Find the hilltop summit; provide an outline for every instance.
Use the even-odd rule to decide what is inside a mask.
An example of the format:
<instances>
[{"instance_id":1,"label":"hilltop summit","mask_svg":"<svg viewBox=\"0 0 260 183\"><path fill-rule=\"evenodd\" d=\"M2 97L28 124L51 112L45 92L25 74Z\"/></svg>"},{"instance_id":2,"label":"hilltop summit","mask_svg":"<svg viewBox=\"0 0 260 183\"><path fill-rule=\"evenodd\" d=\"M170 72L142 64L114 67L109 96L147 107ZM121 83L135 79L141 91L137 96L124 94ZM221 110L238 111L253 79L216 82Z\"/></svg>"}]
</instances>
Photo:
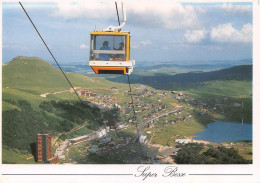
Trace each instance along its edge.
<instances>
[{"instance_id":1,"label":"hilltop summit","mask_svg":"<svg viewBox=\"0 0 260 183\"><path fill-rule=\"evenodd\" d=\"M64 81L64 77L60 71L52 66L49 62L43 60L37 57L32 57L18 56L13 59L9 62L7 64L3 65L3 86L16 87L32 86L37 87L52 87L56 85L58 85L62 86L66 85L66 81Z\"/></svg>"},{"instance_id":2,"label":"hilltop summit","mask_svg":"<svg viewBox=\"0 0 260 183\"><path fill-rule=\"evenodd\" d=\"M61 71L53 66L48 62L40 58L36 57L17 56L7 63L2 66L2 87L19 88L27 88L34 89L38 90L39 88L45 91L52 90L55 88L66 89L70 88L70 86L64 77ZM105 80L101 78L95 78L86 76L82 74L69 72L65 72L67 76L75 88L76 87L85 87L89 88L93 87L108 88L112 86L112 82Z\"/></svg>"}]
</instances>

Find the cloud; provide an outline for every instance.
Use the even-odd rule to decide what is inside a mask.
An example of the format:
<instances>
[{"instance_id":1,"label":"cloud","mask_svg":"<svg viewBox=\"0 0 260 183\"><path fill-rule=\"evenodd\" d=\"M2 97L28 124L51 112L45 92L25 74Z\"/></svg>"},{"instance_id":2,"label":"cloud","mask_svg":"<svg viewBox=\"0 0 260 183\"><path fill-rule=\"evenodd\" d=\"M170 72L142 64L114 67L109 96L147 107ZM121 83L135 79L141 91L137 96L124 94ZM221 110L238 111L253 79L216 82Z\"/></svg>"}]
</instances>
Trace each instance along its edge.
<instances>
[{"instance_id":1,"label":"cloud","mask_svg":"<svg viewBox=\"0 0 260 183\"><path fill-rule=\"evenodd\" d=\"M223 24L219 25L216 27L212 28L210 33L210 37L212 41L221 42L241 42L243 43L252 42L252 26L249 22L248 24L244 24L242 28L239 30L235 29L230 22L226 24Z\"/></svg>"},{"instance_id":2,"label":"cloud","mask_svg":"<svg viewBox=\"0 0 260 183\"><path fill-rule=\"evenodd\" d=\"M230 3L223 3L225 4L220 7L225 11L225 12L233 14L252 14L252 6L248 5L233 5Z\"/></svg>"},{"instance_id":3,"label":"cloud","mask_svg":"<svg viewBox=\"0 0 260 183\"><path fill-rule=\"evenodd\" d=\"M30 49L26 46L23 46L16 43L3 43L2 47L3 49L18 50L27 50Z\"/></svg>"},{"instance_id":4,"label":"cloud","mask_svg":"<svg viewBox=\"0 0 260 183\"><path fill-rule=\"evenodd\" d=\"M135 41L131 42L131 48L134 49L141 49L145 46L152 45L152 42L149 40L142 40L144 41L134 42Z\"/></svg>"},{"instance_id":5,"label":"cloud","mask_svg":"<svg viewBox=\"0 0 260 183\"><path fill-rule=\"evenodd\" d=\"M201 24L198 18L197 11L203 11L200 9L196 10L194 7L187 5L183 5L176 3L171 0L167 0L163 1L163 3L156 0L145 0L141 1L137 0L132 0L125 3L127 12L127 19L131 24L136 25L147 27L161 27L169 29L187 29L200 28ZM114 3L108 1L100 2L93 0L87 1L80 1L76 3L58 3L55 11L52 15L66 19L81 18L91 18L98 19L104 21L111 19L115 19L116 21L115 7ZM121 6L118 2L119 13L121 14Z\"/></svg>"},{"instance_id":6,"label":"cloud","mask_svg":"<svg viewBox=\"0 0 260 183\"><path fill-rule=\"evenodd\" d=\"M162 3L157 1L151 0L138 1L130 1L132 2L129 6L129 14L132 25L133 24L145 27L160 27L168 29L184 29L191 28L189 29L198 28L202 25L199 20L196 9L191 6L185 6L178 3L174 3L174 2L170 0L166 0Z\"/></svg>"},{"instance_id":7,"label":"cloud","mask_svg":"<svg viewBox=\"0 0 260 183\"><path fill-rule=\"evenodd\" d=\"M184 35L184 39L185 38L187 42L193 43L197 43L206 38L207 33L208 32L204 29L200 30L187 30Z\"/></svg>"},{"instance_id":8,"label":"cloud","mask_svg":"<svg viewBox=\"0 0 260 183\"><path fill-rule=\"evenodd\" d=\"M81 44L80 47L80 49L88 49L90 47L85 44Z\"/></svg>"},{"instance_id":9,"label":"cloud","mask_svg":"<svg viewBox=\"0 0 260 183\"><path fill-rule=\"evenodd\" d=\"M28 9L33 9L35 10L48 9L55 5L55 3L53 2L22 2L23 7L27 10ZM20 11L21 7L20 4L16 2L3 2L2 5L3 5L3 9L19 9Z\"/></svg>"},{"instance_id":10,"label":"cloud","mask_svg":"<svg viewBox=\"0 0 260 183\"><path fill-rule=\"evenodd\" d=\"M222 47L218 46L208 46L206 47L210 50L222 50Z\"/></svg>"},{"instance_id":11,"label":"cloud","mask_svg":"<svg viewBox=\"0 0 260 183\"><path fill-rule=\"evenodd\" d=\"M162 49L165 50L169 50L171 48L168 46L163 46Z\"/></svg>"},{"instance_id":12,"label":"cloud","mask_svg":"<svg viewBox=\"0 0 260 183\"><path fill-rule=\"evenodd\" d=\"M115 15L113 11L113 13L108 13L115 9L113 6L115 4L111 3L104 2L100 2L93 0L89 0L87 1L78 1L77 3L73 2L61 2L57 3L57 7L52 16L60 17L66 19L85 18L105 19L111 18L111 17Z\"/></svg>"},{"instance_id":13,"label":"cloud","mask_svg":"<svg viewBox=\"0 0 260 183\"><path fill-rule=\"evenodd\" d=\"M131 48L134 49L139 49L140 47L140 45L135 43L136 42L131 42Z\"/></svg>"},{"instance_id":14,"label":"cloud","mask_svg":"<svg viewBox=\"0 0 260 183\"><path fill-rule=\"evenodd\" d=\"M145 40L147 41L141 41L140 44L144 46L151 45L153 43L149 40Z\"/></svg>"},{"instance_id":15,"label":"cloud","mask_svg":"<svg viewBox=\"0 0 260 183\"><path fill-rule=\"evenodd\" d=\"M196 6L195 8L197 12L204 14L208 11L206 9L199 6Z\"/></svg>"}]
</instances>

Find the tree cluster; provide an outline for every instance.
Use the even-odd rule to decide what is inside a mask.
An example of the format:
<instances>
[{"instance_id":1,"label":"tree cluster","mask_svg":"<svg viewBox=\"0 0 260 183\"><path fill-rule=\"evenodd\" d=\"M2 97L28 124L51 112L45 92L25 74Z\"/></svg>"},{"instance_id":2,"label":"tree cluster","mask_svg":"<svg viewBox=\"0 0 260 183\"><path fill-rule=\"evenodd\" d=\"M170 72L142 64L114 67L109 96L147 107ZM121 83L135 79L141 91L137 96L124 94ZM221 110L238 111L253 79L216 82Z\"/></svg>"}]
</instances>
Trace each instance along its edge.
<instances>
[{"instance_id":1,"label":"tree cluster","mask_svg":"<svg viewBox=\"0 0 260 183\"><path fill-rule=\"evenodd\" d=\"M184 145L180 145L181 149L178 152L178 154L176 158L176 163L181 164L249 164L253 162L248 160L247 160L242 157L238 153L233 147L231 148L226 148L222 146L219 146L216 148L212 146L209 146L207 150L203 152L202 152L204 149L203 144L193 143L189 143Z\"/></svg>"},{"instance_id":2,"label":"tree cluster","mask_svg":"<svg viewBox=\"0 0 260 183\"><path fill-rule=\"evenodd\" d=\"M87 105L83 105L79 102L63 101L43 101L39 106L40 110L36 111L32 108L30 103L25 100L16 101L10 100L3 100L18 107L18 109L3 111L2 116L2 141L3 145L9 146L11 148L30 151L30 143L36 143L36 135L39 133L51 132L54 135L63 132L67 132L76 126L82 125L83 123L88 122L87 128L92 130L96 130L103 125L103 120L113 121L113 118L117 119L116 111L114 110L109 111L105 112L101 112L100 109L95 107L93 108Z\"/></svg>"}]
</instances>

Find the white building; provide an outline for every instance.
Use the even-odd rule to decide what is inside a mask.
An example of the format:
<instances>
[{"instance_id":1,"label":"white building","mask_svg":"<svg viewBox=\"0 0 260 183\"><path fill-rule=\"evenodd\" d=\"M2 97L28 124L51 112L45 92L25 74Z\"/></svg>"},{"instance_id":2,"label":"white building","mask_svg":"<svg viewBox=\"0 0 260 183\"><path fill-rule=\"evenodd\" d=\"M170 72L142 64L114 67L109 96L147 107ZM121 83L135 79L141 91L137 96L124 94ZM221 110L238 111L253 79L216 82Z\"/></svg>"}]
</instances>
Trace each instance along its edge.
<instances>
[{"instance_id":1,"label":"white building","mask_svg":"<svg viewBox=\"0 0 260 183\"><path fill-rule=\"evenodd\" d=\"M60 155L58 158L61 160L65 160L66 159L65 155Z\"/></svg>"},{"instance_id":2,"label":"white building","mask_svg":"<svg viewBox=\"0 0 260 183\"><path fill-rule=\"evenodd\" d=\"M70 138L70 143L74 143L75 144L89 140L89 135L83 135L85 136L81 136L71 139Z\"/></svg>"},{"instance_id":3,"label":"white building","mask_svg":"<svg viewBox=\"0 0 260 183\"><path fill-rule=\"evenodd\" d=\"M147 134L151 134L152 132L151 131L147 131Z\"/></svg>"},{"instance_id":4,"label":"white building","mask_svg":"<svg viewBox=\"0 0 260 183\"><path fill-rule=\"evenodd\" d=\"M128 128L129 125L124 123L119 123L117 128L119 129L117 130L120 130Z\"/></svg>"},{"instance_id":5,"label":"white building","mask_svg":"<svg viewBox=\"0 0 260 183\"><path fill-rule=\"evenodd\" d=\"M98 138L99 138L103 137L107 135L107 132L105 128L101 128L103 129L99 129L96 133Z\"/></svg>"},{"instance_id":6,"label":"white building","mask_svg":"<svg viewBox=\"0 0 260 183\"><path fill-rule=\"evenodd\" d=\"M121 109L121 106L119 104L115 104L115 107L119 109Z\"/></svg>"},{"instance_id":7,"label":"white building","mask_svg":"<svg viewBox=\"0 0 260 183\"><path fill-rule=\"evenodd\" d=\"M147 136L143 135L141 135L139 139L139 142L142 143L146 143L147 141Z\"/></svg>"},{"instance_id":8,"label":"white building","mask_svg":"<svg viewBox=\"0 0 260 183\"><path fill-rule=\"evenodd\" d=\"M193 139L175 139L175 143L184 144L190 143L193 142Z\"/></svg>"}]
</instances>

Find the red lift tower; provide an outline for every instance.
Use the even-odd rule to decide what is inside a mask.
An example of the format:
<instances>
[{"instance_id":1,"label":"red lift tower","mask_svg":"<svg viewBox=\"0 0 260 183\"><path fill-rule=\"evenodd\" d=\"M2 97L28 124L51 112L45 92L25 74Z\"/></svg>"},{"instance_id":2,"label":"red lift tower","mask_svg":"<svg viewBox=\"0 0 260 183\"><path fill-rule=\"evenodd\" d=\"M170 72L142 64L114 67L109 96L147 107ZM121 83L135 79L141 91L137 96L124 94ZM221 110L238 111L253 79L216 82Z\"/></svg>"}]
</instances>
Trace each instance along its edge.
<instances>
[{"instance_id":1,"label":"red lift tower","mask_svg":"<svg viewBox=\"0 0 260 183\"><path fill-rule=\"evenodd\" d=\"M37 134L37 161L40 162L45 163L49 163L49 158L50 160L52 156L51 153L51 134L49 133L46 133L42 134Z\"/></svg>"}]
</instances>

